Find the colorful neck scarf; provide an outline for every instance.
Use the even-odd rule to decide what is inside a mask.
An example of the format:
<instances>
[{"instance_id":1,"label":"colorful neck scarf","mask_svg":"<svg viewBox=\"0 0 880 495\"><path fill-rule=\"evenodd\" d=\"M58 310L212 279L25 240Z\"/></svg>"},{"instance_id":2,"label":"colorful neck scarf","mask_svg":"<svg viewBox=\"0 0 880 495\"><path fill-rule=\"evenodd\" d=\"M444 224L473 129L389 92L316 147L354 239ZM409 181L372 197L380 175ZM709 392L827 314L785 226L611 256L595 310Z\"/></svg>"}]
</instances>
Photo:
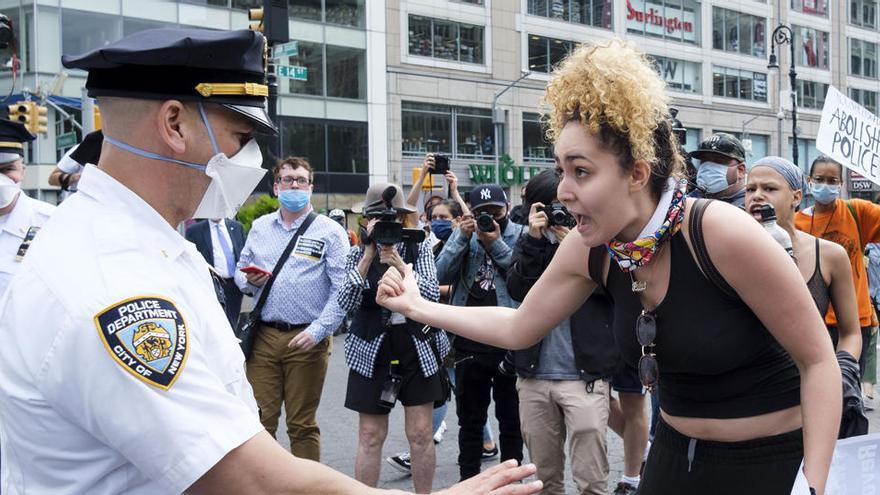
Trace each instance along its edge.
<instances>
[{"instance_id":1,"label":"colorful neck scarf","mask_svg":"<svg viewBox=\"0 0 880 495\"><path fill-rule=\"evenodd\" d=\"M665 242L680 230L683 217L686 193L687 181L683 179L676 184L671 180L671 187L661 198L654 216L658 217L665 207L666 212L660 225L653 233L647 234L643 231L639 238L631 242L623 242L615 240L609 242L607 248L612 258L616 261L623 272L629 272L641 266L647 265L653 256ZM648 224L649 228L652 222Z\"/></svg>"}]
</instances>

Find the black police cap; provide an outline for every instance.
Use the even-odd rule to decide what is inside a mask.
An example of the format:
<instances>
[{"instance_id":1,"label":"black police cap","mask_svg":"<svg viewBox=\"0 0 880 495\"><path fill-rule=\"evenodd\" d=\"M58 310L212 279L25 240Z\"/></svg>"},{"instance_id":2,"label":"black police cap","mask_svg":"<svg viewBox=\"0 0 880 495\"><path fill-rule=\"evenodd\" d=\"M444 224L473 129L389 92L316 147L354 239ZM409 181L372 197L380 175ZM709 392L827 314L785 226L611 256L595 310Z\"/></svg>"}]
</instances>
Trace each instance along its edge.
<instances>
[{"instance_id":1,"label":"black police cap","mask_svg":"<svg viewBox=\"0 0 880 495\"><path fill-rule=\"evenodd\" d=\"M709 154L716 154L731 158L741 162L745 162L745 151L741 141L731 134L721 132L710 135L710 137L700 143L698 149L690 153L690 156L702 161L708 159Z\"/></svg>"},{"instance_id":2,"label":"black police cap","mask_svg":"<svg viewBox=\"0 0 880 495\"><path fill-rule=\"evenodd\" d=\"M267 47L265 39L260 33L248 30L222 31L195 29L162 28L142 31L82 55L61 57L65 68L89 71L86 86L90 97L104 96L149 99L173 99L220 104L243 115L273 133L277 131L266 111L266 98L268 91L266 80Z\"/></svg>"},{"instance_id":3,"label":"black police cap","mask_svg":"<svg viewBox=\"0 0 880 495\"><path fill-rule=\"evenodd\" d=\"M24 143L32 141L35 139L22 123L10 121L4 119L0 119L0 156L8 154L16 154L22 157L24 156Z\"/></svg>"}]
</instances>

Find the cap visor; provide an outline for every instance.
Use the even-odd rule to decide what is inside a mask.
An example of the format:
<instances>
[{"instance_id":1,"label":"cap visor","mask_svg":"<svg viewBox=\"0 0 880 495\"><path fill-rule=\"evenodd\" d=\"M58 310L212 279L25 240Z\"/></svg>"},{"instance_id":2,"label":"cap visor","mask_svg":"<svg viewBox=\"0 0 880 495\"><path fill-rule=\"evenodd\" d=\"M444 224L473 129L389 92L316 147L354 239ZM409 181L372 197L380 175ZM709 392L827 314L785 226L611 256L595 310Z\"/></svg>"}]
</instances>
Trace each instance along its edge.
<instances>
[{"instance_id":1,"label":"cap visor","mask_svg":"<svg viewBox=\"0 0 880 495\"><path fill-rule=\"evenodd\" d=\"M706 156L711 154L723 156L732 159L739 161L744 161L744 159L733 155L715 150L699 150L689 153L689 157L702 161L706 160Z\"/></svg>"},{"instance_id":2,"label":"cap visor","mask_svg":"<svg viewBox=\"0 0 880 495\"><path fill-rule=\"evenodd\" d=\"M273 135L278 135L277 127L270 119L265 109L261 107L227 104L222 104L223 106L244 116L258 125L260 129Z\"/></svg>"}]
</instances>

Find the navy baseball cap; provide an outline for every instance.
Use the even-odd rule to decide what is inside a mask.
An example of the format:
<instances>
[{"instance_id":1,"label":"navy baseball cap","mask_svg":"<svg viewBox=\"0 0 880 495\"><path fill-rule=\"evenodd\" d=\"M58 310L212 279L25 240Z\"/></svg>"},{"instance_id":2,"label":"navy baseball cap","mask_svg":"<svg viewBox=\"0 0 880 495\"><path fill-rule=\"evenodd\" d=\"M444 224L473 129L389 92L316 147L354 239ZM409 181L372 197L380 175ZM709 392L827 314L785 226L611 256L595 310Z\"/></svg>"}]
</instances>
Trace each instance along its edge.
<instances>
[{"instance_id":1,"label":"navy baseball cap","mask_svg":"<svg viewBox=\"0 0 880 495\"><path fill-rule=\"evenodd\" d=\"M474 187L470 192L469 197L469 201L472 210L491 205L498 206L507 206L508 202L506 194L499 184L482 184Z\"/></svg>"},{"instance_id":2,"label":"navy baseball cap","mask_svg":"<svg viewBox=\"0 0 880 495\"><path fill-rule=\"evenodd\" d=\"M698 149L690 153L690 156L702 161L710 154L716 154L731 158L741 162L745 162L745 151L741 141L731 134L720 132L711 135L710 137L700 143Z\"/></svg>"},{"instance_id":3,"label":"navy baseball cap","mask_svg":"<svg viewBox=\"0 0 880 495\"><path fill-rule=\"evenodd\" d=\"M250 119L262 129L275 134L277 130L267 113L266 104L269 89L266 83L267 47L265 38L258 32L247 30L222 31L202 29L161 28L142 31L81 55L61 57L65 68L89 71L86 86L89 96L125 97L129 98L192 101L219 104Z\"/></svg>"}]
</instances>

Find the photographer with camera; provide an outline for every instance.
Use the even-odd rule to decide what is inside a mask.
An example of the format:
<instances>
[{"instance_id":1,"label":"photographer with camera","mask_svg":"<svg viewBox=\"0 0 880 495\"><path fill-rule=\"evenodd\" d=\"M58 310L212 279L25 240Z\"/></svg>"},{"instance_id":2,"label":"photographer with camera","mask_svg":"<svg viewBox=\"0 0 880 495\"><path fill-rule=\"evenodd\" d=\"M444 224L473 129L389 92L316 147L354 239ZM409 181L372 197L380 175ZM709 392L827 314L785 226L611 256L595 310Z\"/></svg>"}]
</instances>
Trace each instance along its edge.
<instances>
[{"instance_id":1,"label":"photographer with camera","mask_svg":"<svg viewBox=\"0 0 880 495\"><path fill-rule=\"evenodd\" d=\"M444 400L449 390L440 362L450 349L445 334L385 310L375 303L377 283L387 268L393 268L403 273L405 264L413 264L421 295L428 300L438 301L439 291L434 262L434 256L422 230L405 228L406 219L415 209L405 204L402 189L396 185L380 182L369 187L362 210L368 224L360 236L362 244L351 251L347 259L346 276L339 294L339 305L352 315L352 323L345 344L345 358L350 368L345 403L345 407L359 413L359 435L355 471L356 479L370 486L376 487L379 478L382 448L388 432L388 415L398 400L404 406L406 435L411 449L411 466L414 488L417 493L430 493L435 466L435 453L432 428L432 411L434 402Z\"/></svg>"},{"instance_id":2,"label":"photographer with camera","mask_svg":"<svg viewBox=\"0 0 880 495\"><path fill-rule=\"evenodd\" d=\"M565 439L570 437L569 450L572 476L579 494L606 495L609 468L606 441L606 431L609 415L609 380L616 372L620 358L611 329L612 309L610 300L604 295L594 294L581 308L551 331L546 337L530 348L512 353L517 375L517 388L523 436L532 461L538 466L538 476L544 483L543 495L565 495ZM523 204L528 212L528 234L521 237L514 250L512 265L507 278L508 289L513 300L522 301L554 257L561 241L576 222L556 197L559 178L555 170L544 170L529 181Z\"/></svg>"},{"instance_id":3,"label":"photographer with camera","mask_svg":"<svg viewBox=\"0 0 880 495\"><path fill-rule=\"evenodd\" d=\"M506 194L498 184L484 184L474 187L469 196L472 215L465 215L437 258L437 272L440 284L454 284L451 304L457 306L497 306L516 307L517 303L508 294L505 278L511 263L512 248L524 230L523 226L511 223L508 218L509 206ZM461 480L467 479L479 473L483 448L483 428L487 418L487 411L494 388L495 413L499 423L500 460L514 459L522 461L522 442L514 377L499 371L506 350L458 337L454 343L456 358L456 404L459 421L459 463Z\"/></svg>"}]
</instances>

